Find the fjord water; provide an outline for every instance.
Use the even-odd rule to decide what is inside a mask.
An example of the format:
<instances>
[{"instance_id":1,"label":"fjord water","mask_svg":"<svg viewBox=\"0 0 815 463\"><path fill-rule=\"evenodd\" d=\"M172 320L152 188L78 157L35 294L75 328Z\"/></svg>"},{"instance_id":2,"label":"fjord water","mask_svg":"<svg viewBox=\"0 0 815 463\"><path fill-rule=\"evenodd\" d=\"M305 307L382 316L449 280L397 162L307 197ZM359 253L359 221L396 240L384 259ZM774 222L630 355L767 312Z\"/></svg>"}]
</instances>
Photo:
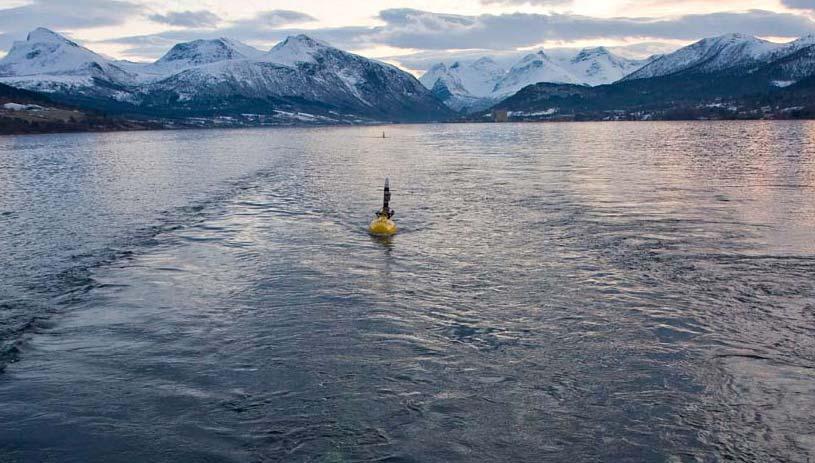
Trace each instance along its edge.
<instances>
[{"instance_id":1,"label":"fjord water","mask_svg":"<svg viewBox=\"0 0 815 463\"><path fill-rule=\"evenodd\" d=\"M815 122L665 122L655 123L500 124L400 126L372 128L266 129L55 135L0 138L0 339L5 370L0 374L0 461L121 462L320 461L812 461L815 443ZM399 235L387 240L369 237L364 229L379 204L384 176L390 176Z\"/></svg>"}]
</instances>

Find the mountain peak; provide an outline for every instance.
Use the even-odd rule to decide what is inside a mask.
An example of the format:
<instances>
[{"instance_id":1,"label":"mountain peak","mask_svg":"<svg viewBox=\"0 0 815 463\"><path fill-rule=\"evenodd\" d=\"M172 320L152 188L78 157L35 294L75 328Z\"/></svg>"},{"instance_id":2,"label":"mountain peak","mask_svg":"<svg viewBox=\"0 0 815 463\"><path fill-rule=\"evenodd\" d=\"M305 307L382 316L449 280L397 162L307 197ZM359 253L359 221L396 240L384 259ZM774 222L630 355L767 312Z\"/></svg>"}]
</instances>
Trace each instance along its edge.
<instances>
[{"instance_id":1,"label":"mountain peak","mask_svg":"<svg viewBox=\"0 0 815 463\"><path fill-rule=\"evenodd\" d=\"M228 60L252 58L260 56L262 52L242 43L223 37L215 39L200 39L176 44L163 56L155 63L159 65L169 65L176 67L194 66Z\"/></svg>"},{"instance_id":2,"label":"mountain peak","mask_svg":"<svg viewBox=\"0 0 815 463\"><path fill-rule=\"evenodd\" d=\"M484 56L475 61L473 65L479 66L477 65L483 65L487 64L489 65L496 64L496 63L492 58L485 56Z\"/></svg>"},{"instance_id":3,"label":"mountain peak","mask_svg":"<svg viewBox=\"0 0 815 463\"><path fill-rule=\"evenodd\" d=\"M602 56L613 56L608 49L602 46L598 47L584 48L571 60L574 64L575 63L592 59Z\"/></svg>"},{"instance_id":4,"label":"mountain peak","mask_svg":"<svg viewBox=\"0 0 815 463\"><path fill-rule=\"evenodd\" d=\"M756 37L749 35L741 33L731 32L733 33L728 33L724 34L711 38L711 40L718 41L735 41L754 40L758 40Z\"/></svg>"},{"instance_id":5,"label":"mountain peak","mask_svg":"<svg viewBox=\"0 0 815 463\"><path fill-rule=\"evenodd\" d=\"M320 51L331 47L326 43L312 38L304 34L298 34L300 35L290 36L273 47L267 54L267 58L269 61L287 66L295 66L299 63L311 63L315 62L314 55Z\"/></svg>"},{"instance_id":6,"label":"mountain peak","mask_svg":"<svg viewBox=\"0 0 815 463\"><path fill-rule=\"evenodd\" d=\"M328 47L329 45L322 41L313 38L305 34L297 34L299 35L289 36L282 42L275 47L280 46L298 46L302 47L315 48Z\"/></svg>"},{"instance_id":7,"label":"mountain peak","mask_svg":"<svg viewBox=\"0 0 815 463\"><path fill-rule=\"evenodd\" d=\"M42 27L38 27L29 33L26 40L29 42L42 43L67 43L76 46L76 44L63 36L49 29Z\"/></svg>"},{"instance_id":8,"label":"mountain peak","mask_svg":"<svg viewBox=\"0 0 815 463\"><path fill-rule=\"evenodd\" d=\"M0 62L0 75L8 76L57 76L55 80L74 84L83 84L94 78L120 83L131 82L133 75L121 69L106 58L87 49L46 28L37 28L29 33L26 41L16 41L7 54ZM55 79L50 77L45 80Z\"/></svg>"},{"instance_id":9,"label":"mountain peak","mask_svg":"<svg viewBox=\"0 0 815 463\"><path fill-rule=\"evenodd\" d=\"M611 54L607 48L603 46L599 46L597 47L591 47L583 48L579 54L594 55L602 55Z\"/></svg>"},{"instance_id":10,"label":"mountain peak","mask_svg":"<svg viewBox=\"0 0 815 463\"><path fill-rule=\"evenodd\" d=\"M722 35L703 39L690 46L705 47L717 47L746 46L758 46L758 47L770 44L772 43L754 36L741 33L727 33Z\"/></svg>"},{"instance_id":11,"label":"mountain peak","mask_svg":"<svg viewBox=\"0 0 815 463\"><path fill-rule=\"evenodd\" d=\"M512 68L522 68L527 66L531 64L538 63L544 61L549 61L549 58L543 50L538 50L540 51L534 53L530 53L526 55L517 63Z\"/></svg>"}]
</instances>

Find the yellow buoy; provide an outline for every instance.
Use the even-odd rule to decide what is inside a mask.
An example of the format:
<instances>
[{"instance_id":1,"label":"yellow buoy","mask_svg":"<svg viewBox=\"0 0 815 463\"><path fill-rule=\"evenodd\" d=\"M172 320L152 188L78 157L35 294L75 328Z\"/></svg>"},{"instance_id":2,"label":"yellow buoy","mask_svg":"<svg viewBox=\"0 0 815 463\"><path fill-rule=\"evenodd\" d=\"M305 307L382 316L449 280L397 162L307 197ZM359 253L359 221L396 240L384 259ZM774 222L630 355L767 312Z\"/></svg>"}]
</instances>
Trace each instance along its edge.
<instances>
[{"instance_id":1,"label":"yellow buoy","mask_svg":"<svg viewBox=\"0 0 815 463\"><path fill-rule=\"evenodd\" d=\"M370 223L369 228L369 233L379 236L387 236L394 235L398 229L395 223L391 220L386 217L377 217Z\"/></svg>"},{"instance_id":2,"label":"yellow buoy","mask_svg":"<svg viewBox=\"0 0 815 463\"><path fill-rule=\"evenodd\" d=\"M369 226L369 233L378 236L390 236L395 234L398 229L392 218L395 212L389 207L390 196L391 196L389 188L389 179L386 177L384 189L384 197L382 209L376 212L376 216Z\"/></svg>"}]
</instances>

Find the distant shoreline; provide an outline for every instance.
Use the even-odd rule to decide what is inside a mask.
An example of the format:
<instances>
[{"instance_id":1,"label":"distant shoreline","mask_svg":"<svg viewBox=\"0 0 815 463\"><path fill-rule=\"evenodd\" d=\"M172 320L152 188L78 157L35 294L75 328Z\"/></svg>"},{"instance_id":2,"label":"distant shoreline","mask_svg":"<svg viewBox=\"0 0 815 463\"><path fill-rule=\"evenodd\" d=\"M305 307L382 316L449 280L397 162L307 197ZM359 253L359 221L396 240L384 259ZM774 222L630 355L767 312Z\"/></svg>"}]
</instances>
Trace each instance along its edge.
<instances>
[{"instance_id":1,"label":"distant shoreline","mask_svg":"<svg viewBox=\"0 0 815 463\"><path fill-rule=\"evenodd\" d=\"M815 118L760 118L744 119L730 118L732 119L662 119L640 120L621 119L617 120L589 119L576 120L572 119L544 120L512 120L505 122L479 121L475 120L424 122L409 122L405 123L393 122L385 122L373 124L305 124L210 126L193 126L189 125L181 126L120 126L100 127L83 129L79 128L65 128L50 130L30 130L8 131L0 121L0 137L9 136L62 134L83 133L105 133L155 131L217 130L262 129L310 128L371 127L398 125L411 126L409 125L460 124L508 125L519 124L551 124L574 123L612 123L691 122L776 122L799 121L815 121Z\"/></svg>"}]
</instances>

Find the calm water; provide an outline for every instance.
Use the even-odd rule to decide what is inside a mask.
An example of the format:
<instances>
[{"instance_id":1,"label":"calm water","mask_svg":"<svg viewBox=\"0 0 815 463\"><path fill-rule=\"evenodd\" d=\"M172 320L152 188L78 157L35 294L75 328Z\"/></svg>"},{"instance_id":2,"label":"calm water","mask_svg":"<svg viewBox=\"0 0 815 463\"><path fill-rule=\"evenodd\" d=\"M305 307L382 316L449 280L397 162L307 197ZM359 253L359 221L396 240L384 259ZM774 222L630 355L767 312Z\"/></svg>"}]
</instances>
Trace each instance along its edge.
<instances>
[{"instance_id":1,"label":"calm water","mask_svg":"<svg viewBox=\"0 0 815 463\"><path fill-rule=\"evenodd\" d=\"M390 138L376 138L381 128L344 128L158 132L0 137L0 364L0 462L527 461L812 461L815 457L815 122L729 122L399 126L385 128ZM390 241L370 238L364 228L381 201L381 180L390 175L400 233Z\"/></svg>"}]
</instances>

